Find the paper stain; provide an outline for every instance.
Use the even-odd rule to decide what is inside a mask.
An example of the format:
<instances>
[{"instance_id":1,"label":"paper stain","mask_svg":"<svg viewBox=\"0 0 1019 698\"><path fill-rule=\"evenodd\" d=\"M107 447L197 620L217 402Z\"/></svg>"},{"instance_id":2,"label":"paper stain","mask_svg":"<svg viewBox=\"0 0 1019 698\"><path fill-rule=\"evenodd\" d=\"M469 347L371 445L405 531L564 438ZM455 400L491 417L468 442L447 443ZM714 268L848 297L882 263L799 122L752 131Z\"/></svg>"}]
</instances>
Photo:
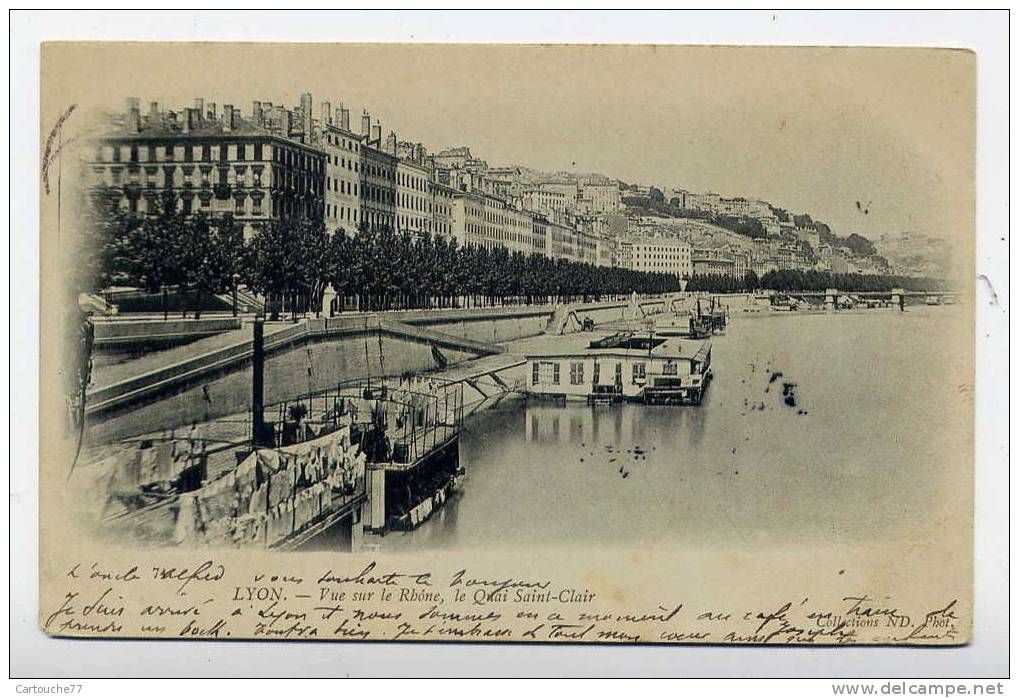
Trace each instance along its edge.
<instances>
[{"instance_id":1,"label":"paper stain","mask_svg":"<svg viewBox=\"0 0 1019 698\"><path fill-rule=\"evenodd\" d=\"M988 276L984 274L978 275L978 280L982 281L991 295L990 305L995 306L999 305L999 299L995 289Z\"/></svg>"}]
</instances>

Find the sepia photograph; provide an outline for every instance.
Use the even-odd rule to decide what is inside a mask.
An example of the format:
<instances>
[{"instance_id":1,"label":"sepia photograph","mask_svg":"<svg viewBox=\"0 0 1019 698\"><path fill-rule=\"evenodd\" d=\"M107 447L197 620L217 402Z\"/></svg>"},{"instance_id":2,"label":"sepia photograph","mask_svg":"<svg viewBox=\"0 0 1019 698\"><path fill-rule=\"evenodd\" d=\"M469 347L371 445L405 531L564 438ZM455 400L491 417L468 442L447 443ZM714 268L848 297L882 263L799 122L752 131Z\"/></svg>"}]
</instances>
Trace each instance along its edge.
<instances>
[{"instance_id":1,"label":"sepia photograph","mask_svg":"<svg viewBox=\"0 0 1019 698\"><path fill-rule=\"evenodd\" d=\"M494 43L47 41L40 46L39 629L53 637L681 645L967 645L974 637L974 503L977 336L977 53L955 47Z\"/></svg>"}]
</instances>

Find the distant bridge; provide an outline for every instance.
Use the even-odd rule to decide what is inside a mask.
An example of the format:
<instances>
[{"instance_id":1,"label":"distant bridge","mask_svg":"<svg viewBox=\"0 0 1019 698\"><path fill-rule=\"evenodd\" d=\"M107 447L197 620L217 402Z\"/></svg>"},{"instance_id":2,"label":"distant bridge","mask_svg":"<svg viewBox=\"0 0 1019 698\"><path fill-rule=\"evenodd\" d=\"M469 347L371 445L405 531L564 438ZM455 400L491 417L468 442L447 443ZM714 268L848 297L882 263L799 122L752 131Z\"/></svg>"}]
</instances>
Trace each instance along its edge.
<instances>
[{"instance_id":1,"label":"distant bridge","mask_svg":"<svg viewBox=\"0 0 1019 698\"><path fill-rule=\"evenodd\" d=\"M926 302L927 299L948 300L957 301L961 294L959 291L911 291L900 288L894 288L888 291L844 291L834 288L829 288L823 291L782 291L787 295L800 298L818 298L823 299L823 305L827 308L836 308L838 304L838 298L846 296L867 299L887 299L891 305L904 304L907 298L922 299Z\"/></svg>"}]
</instances>

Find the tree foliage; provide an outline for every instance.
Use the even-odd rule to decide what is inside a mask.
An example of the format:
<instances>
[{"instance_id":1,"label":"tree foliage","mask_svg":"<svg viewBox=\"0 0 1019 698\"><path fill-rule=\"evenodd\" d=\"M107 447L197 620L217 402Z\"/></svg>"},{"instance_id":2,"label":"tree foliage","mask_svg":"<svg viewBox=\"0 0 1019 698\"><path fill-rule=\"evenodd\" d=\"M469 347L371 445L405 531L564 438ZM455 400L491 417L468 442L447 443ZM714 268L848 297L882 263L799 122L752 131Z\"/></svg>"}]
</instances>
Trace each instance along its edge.
<instances>
[{"instance_id":1,"label":"tree foliage","mask_svg":"<svg viewBox=\"0 0 1019 698\"><path fill-rule=\"evenodd\" d=\"M873 274L843 274L813 270L777 270L768 272L759 279L752 270L742 278L718 274L696 275L689 280L686 290L719 293L738 293L768 290L787 292L823 291L832 287L844 292L886 292L896 288L917 291L930 291L943 290L943 284L936 279Z\"/></svg>"},{"instance_id":2,"label":"tree foliage","mask_svg":"<svg viewBox=\"0 0 1019 698\"><path fill-rule=\"evenodd\" d=\"M264 298L268 314L321 312L325 288L331 284L345 306L366 310L494 306L509 303L569 302L617 295L661 293L680 289L676 275L633 271L510 251L506 248L462 245L455 239L395 233L389 229L363 229L352 235L342 228L329 233L322 224L299 220L279 220L260 224L246 242L241 227L229 216L213 219L201 215L185 216L169 197L160 213L146 216L126 215L114 203L120 193L95 198L95 223L89 225L97 250L90 263L96 268L91 285L78 287L98 290L112 283L140 287L151 293L163 293L164 313L168 287L191 296L190 305L197 313L204 297L227 293L238 281Z\"/></svg>"},{"instance_id":3,"label":"tree foliage","mask_svg":"<svg viewBox=\"0 0 1019 698\"><path fill-rule=\"evenodd\" d=\"M766 273L761 279L762 288L780 291L821 291L831 288L851 292L885 292L897 288L919 291L933 291L942 289L943 284L936 279L877 274L845 274L813 270L777 270Z\"/></svg>"}]
</instances>

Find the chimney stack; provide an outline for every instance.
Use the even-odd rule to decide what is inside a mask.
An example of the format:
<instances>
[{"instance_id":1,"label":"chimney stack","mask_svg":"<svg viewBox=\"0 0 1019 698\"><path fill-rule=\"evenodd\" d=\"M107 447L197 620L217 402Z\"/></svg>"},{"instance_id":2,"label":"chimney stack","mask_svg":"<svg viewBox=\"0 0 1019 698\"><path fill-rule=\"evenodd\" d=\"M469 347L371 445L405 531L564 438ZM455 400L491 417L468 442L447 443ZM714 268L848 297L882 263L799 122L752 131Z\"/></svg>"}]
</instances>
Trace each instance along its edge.
<instances>
[{"instance_id":1,"label":"chimney stack","mask_svg":"<svg viewBox=\"0 0 1019 698\"><path fill-rule=\"evenodd\" d=\"M361 122L361 134L368 138L371 134L371 118L370 114L365 110L362 115Z\"/></svg>"},{"instance_id":2,"label":"chimney stack","mask_svg":"<svg viewBox=\"0 0 1019 698\"><path fill-rule=\"evenodd\" d=\"M372 134L371 141L377 145L381 145L381 139L382 127L380 122L372 125Z\"/></svg>"},{"instance_id":3,"label":"chimney stack","mask_svg":"<svg viewBox=\"0 0 1019 698\"><path fill-rule=\"evenodd\" d=\"M320 103L321 121L321 126L331 125L333 121L332 107L330 101L324 101Z\"/></svg>"},{"instance_id":4,"label":"chimney stack","mask_svg":"<svg viewBox=\"0 0 1019 698\"><path fill-rule=\"evenodd\" d=\"M209 102L207 115L210 120L215 121L218 117L217 106L215 102Z\"/></svg>"},{"instance_id":5,"label":"chimney stack","mask_svg":"<svg viewBox=\"0 0 1019 698\"><path fill-rule=\"evenodd\" d=\"M312 141L313 98L311 93L304 93L301 97L302 123L304 136L303 142L310 144Z\"/></svg>"},{"instance_id":6,"label":"chimney stack","mask_svg":"<svg viewBox=\"0 0 1019 698\"><path fill-rule=\"evenodd\" d=\"M194 105L195 113L196 117L199 122L204 118L204 98L196 98L194 101Z\"/></svg>"},{"instance_id":7,"label":"chimney stack","mask_svg":"<svg viewBox=\"0 0 1019 698\"><path fill-rule=\"evenodd\" d=\"M252 101L252 121L257 125L262 125L262 105L260 101Z\"/></svg>"},{"instance_id":8,"label":"chimney stack","mask_svg":"<svg viewBox=\"0 0 1019 698\"><path fill-rule=\"evenodd\" d=\"M186 134L190 133L193 126L193 122L192 122L194 111L190 108L185 108L184 113L184 118L182 124L182 133Z\"/></svg>"},{"instance_id":9,"label":"chimney stack","mask_svg":"<svg viewBox=\"0 0 1019 698\"><path fill-rule=\"evenodd\" d=\"M148 119L150 126L153 126L160 122L160 118L159 107L158 102L152 101L150 104Z\"/></svg>"},{"instance_id":10,"label":"chimney stack","mask_svg":"<svg viewBox=\"0 0 1019 698\"><path fill-rule=\"evenodd\" d=\"M282 105L273 107L273 130L279 132L285 137L289 135L288 130L289 123L286 117L289 113Z\"/></svg>"},{"instance_id":11,"label":"chimney stack","mask_svg":"<svg viewBox=\"0 0 1019 698\"><path fill-rule=\"evenodd\" d=\"M140 124L139 101L137 97L130 97L126 99L127 127L129 131L136 133L140 131Z\"/></svg>"},{"instance_id":12,"label":"chimney stack","mask_svg":"<svg viewBox=\"0 0 1019 698\"><path fill-rule=\"evenodd\" d=\"M397 153L397 137L395 132L391 131L387 137L385 150L390 154L395 156Z\"/></svg>"},{"instance_id":13,"label":"chimney stack","mask_svg":"<svg viewBox=\"0 0 1019 698\"><path fill-rule=\"evenodd\" d=\"M223 108L223 132L231 132L234 126L233 111L233 106L229 104L225 104Z\"/></svg>"},{"instance_id":14,"label":"chimney stack","mask_svg":"<svg viewBox=\"0 0 1019 698\"><path fill-rule=\"evenodd\" d=\"M341 106L340 121L340 127L349 132L350 130L350 113L348 109Z\"/></svg>"}]
</instances>

